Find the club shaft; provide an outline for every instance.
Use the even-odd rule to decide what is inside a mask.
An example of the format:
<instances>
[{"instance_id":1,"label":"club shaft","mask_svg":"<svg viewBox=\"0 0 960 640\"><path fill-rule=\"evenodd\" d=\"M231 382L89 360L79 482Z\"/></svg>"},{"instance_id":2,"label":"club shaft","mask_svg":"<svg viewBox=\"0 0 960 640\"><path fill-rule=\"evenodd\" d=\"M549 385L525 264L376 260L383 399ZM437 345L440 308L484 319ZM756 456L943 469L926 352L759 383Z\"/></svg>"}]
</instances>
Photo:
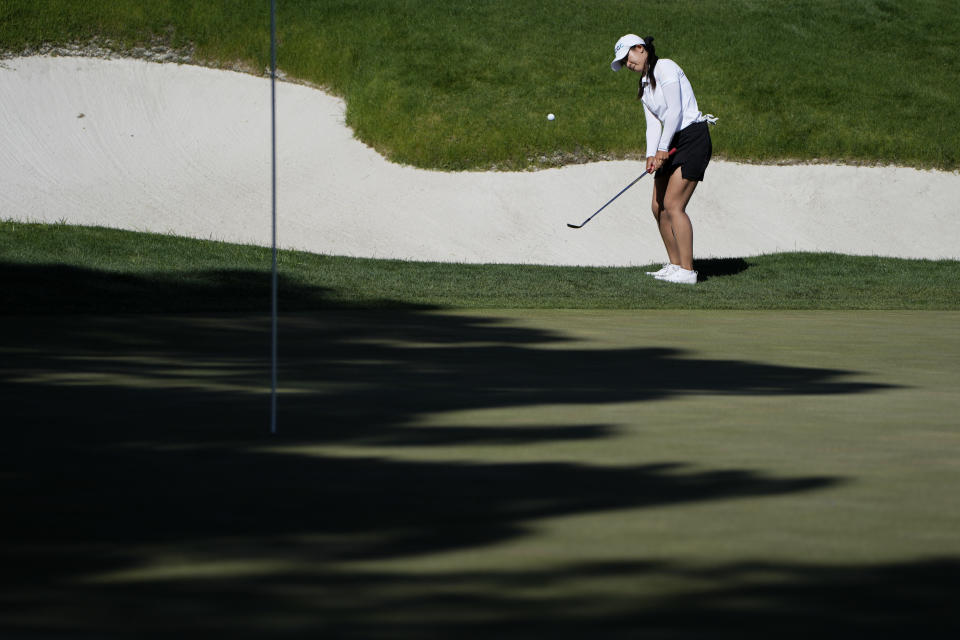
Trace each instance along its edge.
<instances>
[{"instance_id":1,"label":"club shaft","mask_svg":"<svg viewBox=\"0 0 960 640\"><path fill-rule=\"evenodd\" d=\"M568 224L569 227L575 228L579 228L585 225L594 217L618 198L626 191L642 178L650 172L645 171L625 187L580 225L576 225ZM668 155L672 156L676 152L677 148L674 148L669 151Z\"/></svg>"},{"instance_id":2,"label":"club shaft","mask_svg":"<svg viewBox=\"0 0 960 640\"><path fill-rule=\"evenodd\" d=\"M582 224L586 224L591 219L598 214L610 204L618 198L648 173L644 172L625 187L593 214Z\"/></svg>"}]
</instances>

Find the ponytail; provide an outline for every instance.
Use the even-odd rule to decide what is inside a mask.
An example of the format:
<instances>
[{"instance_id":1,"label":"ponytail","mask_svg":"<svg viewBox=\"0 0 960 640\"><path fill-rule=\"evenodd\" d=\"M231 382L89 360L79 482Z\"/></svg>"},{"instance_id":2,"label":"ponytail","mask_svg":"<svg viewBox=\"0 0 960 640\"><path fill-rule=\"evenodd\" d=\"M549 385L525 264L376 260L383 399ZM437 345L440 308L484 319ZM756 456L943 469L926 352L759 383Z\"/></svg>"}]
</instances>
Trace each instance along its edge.
<instances>
[{"instance_id":1,"label":"ponytail","mask_svg":"<svg viewBox=\"0 0 960 640\"><path fill-rule=\"evenodd\" d=\"M644 38L644 47L648 53L646 77L649 81L652 89L656 89L657 83L654 75L654 71L656 64L659 59L656 54L654 44L653 46L654 37L648 36ZM639 83L637 100L642 99L644 91L643 79L641 76Z\"/></svg>"}]
</instances>

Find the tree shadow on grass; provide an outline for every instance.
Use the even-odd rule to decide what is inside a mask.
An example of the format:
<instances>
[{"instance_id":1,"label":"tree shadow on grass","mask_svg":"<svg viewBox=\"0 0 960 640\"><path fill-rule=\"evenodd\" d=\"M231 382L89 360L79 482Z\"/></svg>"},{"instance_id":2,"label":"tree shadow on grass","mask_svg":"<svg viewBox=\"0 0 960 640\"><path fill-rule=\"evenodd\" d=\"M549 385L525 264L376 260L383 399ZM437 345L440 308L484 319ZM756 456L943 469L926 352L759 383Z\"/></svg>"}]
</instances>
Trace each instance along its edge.
<instances>
[{"instance_id":1,"label":"tree shadow on grass","mask_svg":"<svg viewBox=\"0 0 960 640\"><path fill-rule=\"evenodd\" d=\"M142 275L96 270L60 264L21 264L0 261L0 315L60 314L69 313L98 314L185 313L210 312L270 311L272 281L270 272L235 269L214 269L199 271L166 271ZM279 300L284 310L318 309L345 306L331 299L331 290L306 285L281 273L278 277ZM369 301L365 307L398 306L414 307L388 301Z\"/></svg>"},{"instance_id":2,"label":"tree shadow on grass","mask_svg":"<svg viewBox=\"0 0 960 640\"><path fill-rule=\"evenodd\" d=\"M419 579L381 573L364 585L369 599L412 622L385 632L377 617L382 611L365 611L367 618L343 610L332 612L332 617L342 619L343 628L360 637L555 638L676 638L911 637L948 637L960 629L960 617L954 612L955 593L960 584L960 562L950 558L869 566L846 565L828 566L760 562L696 566L665 562L581 563L544 571L497 571L455 574ZM583 582L610 586L587 594L575 588ZM422 597L407 600L388 594L401 592L400 585ZM333 575L330 580L347 588L358 586ZM542 591L564 594L553 599L532 595ZM656 590L645 587L649 582L664 586Z\"/></svg>"},{"instance_id":3,"label":"tree shadow on grass","mask_svg":"<svg viewBox=\"0 0 960 640\"><path fill-rule=\"evenodd\" d=\"M247 285L242 278L185 277L183 298L204 301L221 313L197 315L117 315L116 281L108 273L101 282L71 282L103 315L0 317L0 400L5 408L3 466L7 495L2 545L4 600L0 629L24 634L131 632L147 636L229 632L233 637L307 635L416 638L450 636L579 637L593 628L619 633L650 626L705 631L686 616L700 612L711 626L741 611L722 603L739 588L737 580L719 580L712 601L663 594L665 606L640 605L624 597L600 601L578 594L544 601L506 587L490 592L490 584L534 579L546 584L611 578L611 568L577 567L529 575L450 573L444 578L350 570L351 561L406 558L484 547L534 535L531 523L545 518L741 498L774 497L833 487L845 479L819 476L772 477L754 470L696 470L683 461L611 467L569 462L418 461L359 453L366 447L511 445L609 438L616 428L599 422L534 428L507 424L422 426L422 420L449 411L645 401L692 394L753 395L852 394L881 390L881 385L846 381L848 372L696 358L683 350L658 348L590 349L570 344L567 336L491 318L408 308L374 312L335 308L322 291L302 291L301 303L327 305L324 310L286 316L281 321L281 436L268 437L269 323L267 316L225 312L225 305ZM814 595L842 575L862 590L885 578L882 572L858 582L854 572L774 567L773 595L747 609L774 625L797 619L784 583L797 585L811 604L827 606L820 621L841 620L837 606ZM929 567L890 568L915 591L927 589L935 601L957 573L952 564L941 580L931 582ZM124 279L125 297L147 306L152 292L170 283ZM640 581L653 569L669 576L677 568L634 566L623 569ZM332 447L349 447L350 455L334 455ZM181 295L175 285L164 296Z\"/></svg>"}]
</instances>

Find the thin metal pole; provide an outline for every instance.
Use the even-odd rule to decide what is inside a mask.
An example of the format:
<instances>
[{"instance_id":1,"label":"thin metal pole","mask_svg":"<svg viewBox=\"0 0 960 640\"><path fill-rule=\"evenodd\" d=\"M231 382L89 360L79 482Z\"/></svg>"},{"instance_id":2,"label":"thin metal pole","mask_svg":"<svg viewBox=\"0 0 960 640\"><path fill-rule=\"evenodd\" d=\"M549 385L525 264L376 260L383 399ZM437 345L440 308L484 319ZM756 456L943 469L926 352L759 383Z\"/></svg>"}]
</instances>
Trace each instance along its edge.
<instances>
[{"instance_id":1,"label":"thin metal pole","mask_svg":"<svg viewBox=\"0 0 960 640\"><path fill-rule=\"evenodd\" d=\"M278 290L277 255L277 159L276 106L276 0L271 0L270 13L271 45L271 139L272 199L272 267L271 360L271 411L270 426L271 434L277 434L277 363L278 341Z\"/></svg>"}]
</instances>

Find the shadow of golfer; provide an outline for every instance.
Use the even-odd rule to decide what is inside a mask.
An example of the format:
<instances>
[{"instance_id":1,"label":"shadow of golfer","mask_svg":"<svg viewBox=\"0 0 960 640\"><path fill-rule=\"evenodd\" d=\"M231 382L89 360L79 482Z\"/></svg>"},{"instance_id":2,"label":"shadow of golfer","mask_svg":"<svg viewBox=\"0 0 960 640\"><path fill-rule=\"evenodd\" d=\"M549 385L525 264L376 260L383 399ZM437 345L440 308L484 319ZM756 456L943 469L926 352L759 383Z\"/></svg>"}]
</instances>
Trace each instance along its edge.
<instances>
[{"instance_id":1,"label":"shadow of golfer","mask_svg":"<svg viewBox=\"0 0 960 640\"><path fill-rule=\"evenodd\" d=\"M711 259L696 260L695 268L698 272L698 281L703 282L714 277L722 277L736 275L745 271L749 268L749 264L742 258L709 258Z\"/></svg>"}]
</instances>

